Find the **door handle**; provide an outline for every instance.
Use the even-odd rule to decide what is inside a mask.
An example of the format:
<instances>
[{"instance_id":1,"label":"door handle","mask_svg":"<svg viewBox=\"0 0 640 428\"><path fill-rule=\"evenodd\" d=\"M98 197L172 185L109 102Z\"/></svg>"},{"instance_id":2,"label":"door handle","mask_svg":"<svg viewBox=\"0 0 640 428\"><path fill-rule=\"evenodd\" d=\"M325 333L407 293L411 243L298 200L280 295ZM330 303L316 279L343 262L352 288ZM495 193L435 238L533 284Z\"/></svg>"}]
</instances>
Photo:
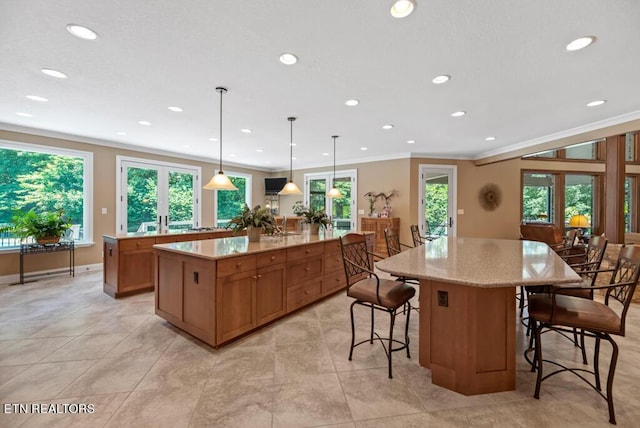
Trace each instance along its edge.
<instances>
[{"instance_id":1,"label":"door handle","mask_svg":"<svg viewBox=\"0 0 640 428\"><path fill-rule=\"evenodd\" d=\"M453 221L452 217L449 217L449 227L452 227L453 223Z\"/></svg>"},{"instance_id":2,"label":"door handle","mask_svg":"<svg viewBox=\"0 0 640 428\"><path fill-rule=\"evenodd\" d=\"M165 216L165 227L168 227L168 216Z\"/></svg>"}]
</instances>

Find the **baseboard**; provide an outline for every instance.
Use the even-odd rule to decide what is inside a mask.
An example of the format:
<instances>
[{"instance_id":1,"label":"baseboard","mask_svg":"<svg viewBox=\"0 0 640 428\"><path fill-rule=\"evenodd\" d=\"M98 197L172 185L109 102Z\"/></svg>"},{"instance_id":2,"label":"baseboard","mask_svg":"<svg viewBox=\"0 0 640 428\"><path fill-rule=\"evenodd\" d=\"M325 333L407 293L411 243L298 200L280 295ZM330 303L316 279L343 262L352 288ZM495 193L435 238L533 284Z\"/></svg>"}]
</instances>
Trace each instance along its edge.
<instances>
[{"instance_id":1,"label":"baseboard","mask_svg":"<svg viewBox=\"0 0 640 428\"><path fill-rule=\"evenodd\" d=\"M61 268L59 269L51 270L35 271L31 271L25 274L28 275L41 275L40 279L45 279L49 276L59 275L65 273L69 273L69 268ZM92 264L75 266L75 274L93 271L100 271L104 268L102 263L95 263L97 264ZM0 285L13 284L19 282L19 274L8 275L0 276Z\"/></svg>"}]
</instances>

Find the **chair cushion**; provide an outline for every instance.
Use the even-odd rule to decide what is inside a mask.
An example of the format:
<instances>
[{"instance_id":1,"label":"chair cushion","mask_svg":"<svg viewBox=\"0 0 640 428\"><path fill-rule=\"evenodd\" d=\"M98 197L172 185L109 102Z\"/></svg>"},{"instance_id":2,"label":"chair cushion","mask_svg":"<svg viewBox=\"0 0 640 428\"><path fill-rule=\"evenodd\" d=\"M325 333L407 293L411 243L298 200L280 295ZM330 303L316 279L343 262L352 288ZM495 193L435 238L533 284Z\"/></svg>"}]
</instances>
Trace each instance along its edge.
<instances>
[{"instance_id":1,"label":"chair cushion","mask_svg":"<svg viewBox=\"0 0 640 428\"><path fill-rule=\"evenodd\" d=\"M564 295L556 295L556 305L553 320L551 318L552 299L550 294L537 294L529 297L529 313L532 318L541 322L594 331L599 331L614 334L621 334L621 319L612 309L602 303L587 299Z\"/></svg>"},{"instance_id":2,"label":"chair cushion","mask_svg":"<svg viewBox=\"0 0 640 428\"><path fill-rule=\"evenodd\" d=\"M401 306L415 295L415 288L405 283L400 282L388 279L380 279L380 285L379 290L380 302L379 304L376 294L376 278L366 278L348 287L347 295L364 302L378 304L386 308L395 309Z\"/></svg>"}]
</instances>

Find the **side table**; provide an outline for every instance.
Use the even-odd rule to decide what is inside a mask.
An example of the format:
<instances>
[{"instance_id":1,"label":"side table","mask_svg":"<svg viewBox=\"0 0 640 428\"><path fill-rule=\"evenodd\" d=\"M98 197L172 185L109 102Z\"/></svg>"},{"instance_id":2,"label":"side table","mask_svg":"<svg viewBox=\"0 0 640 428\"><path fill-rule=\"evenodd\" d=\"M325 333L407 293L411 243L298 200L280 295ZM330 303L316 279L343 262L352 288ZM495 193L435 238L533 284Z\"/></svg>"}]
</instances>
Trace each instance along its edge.
<instances>
[{"instance_id":1,"label":"side table","mask_svg":"<svg viewBox=\"0 0 640 428\"><path fill-rule=\"evenodd\" d=\"M21 284L25 284L24 263L24 258L28 255L35 255L67 251L69 252L69 272L70 276L75 276L75 250L74 241L62 241L52 244L46 244L28 243L20 245L20 278L19 282L11 285ZM34 276L43 276L41 275L35 274Z\"/></svg>"}]
</instances>

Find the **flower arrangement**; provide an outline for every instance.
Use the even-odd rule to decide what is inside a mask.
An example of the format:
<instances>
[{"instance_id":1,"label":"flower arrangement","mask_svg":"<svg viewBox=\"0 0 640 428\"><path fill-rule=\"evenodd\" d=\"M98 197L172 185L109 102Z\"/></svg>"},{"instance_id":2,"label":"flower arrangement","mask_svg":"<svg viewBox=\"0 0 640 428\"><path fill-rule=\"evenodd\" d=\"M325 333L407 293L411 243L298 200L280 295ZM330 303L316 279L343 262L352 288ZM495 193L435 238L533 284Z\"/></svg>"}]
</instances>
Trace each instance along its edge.
<instances>
[{"instance_id":1,"label":"flower arrangement","mask_svg":"<svg viewBox=\"0 0 640 428\"><path fill-rule=\"evenodd\" d=\"M385 203L383 210L385 217L388 217L392 211L389 203L393 197L398 196L398 191L392 190L386 194L383 192L378 193L374 192L367 192L364 196L368 198L369 206L369 216L375 216L375 205L378 198L384 199Z\"/></svg>"},{"instance_id":2,"label":"flower arrangement","mask_svg":"<svg viewBox=\"0 0 640 428\"><path fill-rule=\"evenodd\" d=\"M364 196L368 198L369 206L369 216L374 216L375 212L375 204L380 194L376 194L375 192L367 192Z\"/></svg>"},{"instance_id":3,"label":"flower arrangement","mask_svg":"<svg viewBox=\"0 0 640 428\"><path fill-rule=\"evenodd\" d=\"M273 234L276 229L276 223L275 219L268 208L257 205L252 209L246 204L245 204L242 212L230 220L228 224L225 227L233 230L234 235L245 229L252 228L258 228L263 230L267 234Z\"/></svg>"}]
</instances>

